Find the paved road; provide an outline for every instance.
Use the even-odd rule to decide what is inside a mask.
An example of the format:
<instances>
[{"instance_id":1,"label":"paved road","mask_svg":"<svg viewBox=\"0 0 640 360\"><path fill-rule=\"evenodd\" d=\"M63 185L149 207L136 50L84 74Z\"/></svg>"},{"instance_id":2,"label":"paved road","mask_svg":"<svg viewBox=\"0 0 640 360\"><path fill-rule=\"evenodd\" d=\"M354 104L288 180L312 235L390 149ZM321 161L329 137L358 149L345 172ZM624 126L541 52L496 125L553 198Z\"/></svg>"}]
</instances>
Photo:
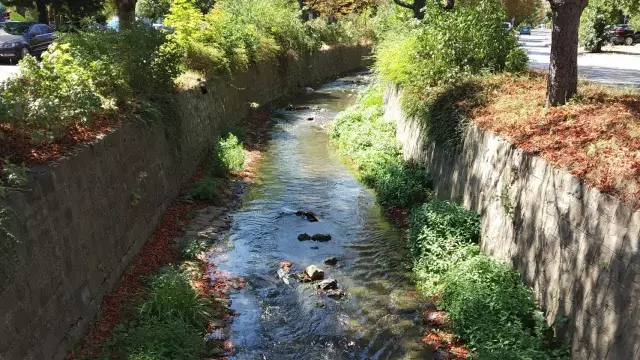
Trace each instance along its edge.
<instances>
[{"instance_id":1,"label":"paved road","mask_svg":"<svg viewBox=\"0 0 640 360\"><path fill-rule=\"evenodd\" d=\"M640 88L640 43L633 46L612 46L605 48L605 53L595 54L587 53L583 51L579 51L578 63L580 76L585 79L602 84L623 87L631 87ZM524 35L520 36L520 41L524 49L529 53L530 63L531 67L542 69L548 69L550 56L550 32L547 30L534 30L531 36Z\"/></svg>"}]
</instances>

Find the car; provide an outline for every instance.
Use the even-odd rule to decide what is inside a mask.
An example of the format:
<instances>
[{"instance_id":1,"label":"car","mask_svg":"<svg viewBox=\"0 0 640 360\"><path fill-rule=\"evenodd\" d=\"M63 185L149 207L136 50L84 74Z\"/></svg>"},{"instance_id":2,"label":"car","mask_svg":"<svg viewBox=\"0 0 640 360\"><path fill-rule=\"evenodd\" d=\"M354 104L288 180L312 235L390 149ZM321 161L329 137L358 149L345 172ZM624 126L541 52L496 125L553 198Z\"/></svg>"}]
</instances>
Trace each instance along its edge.
<instances>
[{"instance_id":1,"label":"car","mask_svg":"<svg viewBox=\"0 0 640 360\"><path fill-rule=\"evenodd\" d=\"M164 31L170 34L174 33L174 28L173 28L169 26L158 23L154 23L153 26L153 28L160 31Z\"/></svg>"},{"instance_id":2,"label":"car","mask_svg":"<svg viewBox=\"0 0 640 360\"><path fill-rule=\"evenodd\" d=\"M622 25L616 25L613 29L609 31L609 40L612 44L617 45L633 45L638 42L640 42L640 32L635 32L627 23Z\"/></svg>"},{"instance_id":3,"label":"car","mask_svg":"<svg viewBox=\"0 0 640 360\"><path fill-rule=\"evenodd\" d=\"M8 21L0 23L0 58L14 60L19 60L30 54L33 55L39 55L46 51L51 44L55 39L54 34L54 30L46 24L31 22Z\"/></svg>"},{"instance_id":4,"label":"car","mask_svg":"<svg viewBox=\"0 0 640 360\"><path fill-rule=\"evenodd\" d=\"M531 27L527 26L522 26L521 28L520 26L519 34L522 35L531 35Z\"/></svg>"}]
</instances>

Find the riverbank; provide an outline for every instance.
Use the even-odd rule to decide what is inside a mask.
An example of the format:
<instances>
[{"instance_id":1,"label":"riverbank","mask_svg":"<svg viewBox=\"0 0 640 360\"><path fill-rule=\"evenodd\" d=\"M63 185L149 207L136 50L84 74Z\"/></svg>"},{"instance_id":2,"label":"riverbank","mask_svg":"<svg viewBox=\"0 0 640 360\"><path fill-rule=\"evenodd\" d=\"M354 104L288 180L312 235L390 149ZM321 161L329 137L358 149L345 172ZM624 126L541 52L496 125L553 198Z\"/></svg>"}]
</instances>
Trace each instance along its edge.
<instances>
[{"instance_id":1,"label":"riverbank","mask_svg":"<svg viewBox=\"0 0 640 360\"><path fill-rule=\"evenodd\" d=\"M518 273L507 266L480 253L480 224L478 215L450 202L432 199L430 180L422 164L404 161L400 145L395 137L395 122L384 117L382 87L375 86L362 95L358 103L342 114L334 123L332 136L341 153L352 160L362 179L376 189L380 203L392 208L392 214L402 213L397 207L411 209L406 236L413 260L413 269L418 287L437 306L434 310L443 309L446 314L427 310L425 322L432 325L444 322L456 337L464 341L464 348L452 348L445 343L453 336L443 336L438 327L428 327L424 340L447 352L452 350L452 356L464 357L465 347L476 357L499 355L503 358L516 358L520 356L531 358L565 358L567 351L548 336L553 330L547 326L531 290L523 285ZM440 134L444 134L448 129L439 127Z\"/></svg>"},{"instance_id":2,"label":"riverbank","mask_svg":"<svg viewBox=\"0 0 640 360\"><path fill-rule=\"evenodd\" d=\"M229 213L240 205L243 192L255 178L255 170L267 138L269 122L265 115L269 110L257 109L233 131L242 135L242 141L233 149L219 149L218 155L208 158L169 208L155 231L126 271L115 290L104 297L98 319L81 345L70 354L66 359L107 358L141 359L158 356L169 358L195 357L224 358L234 346L223 336L234 313L229 308L228 292L243 287L244 279L222 275L210 260L219 242L224 240L232 224ZM222 173L221 169L229 168L235 155L235 168ZM241 151L242 161L238 164L238 151Z\"/></svg>"}]
</instances>

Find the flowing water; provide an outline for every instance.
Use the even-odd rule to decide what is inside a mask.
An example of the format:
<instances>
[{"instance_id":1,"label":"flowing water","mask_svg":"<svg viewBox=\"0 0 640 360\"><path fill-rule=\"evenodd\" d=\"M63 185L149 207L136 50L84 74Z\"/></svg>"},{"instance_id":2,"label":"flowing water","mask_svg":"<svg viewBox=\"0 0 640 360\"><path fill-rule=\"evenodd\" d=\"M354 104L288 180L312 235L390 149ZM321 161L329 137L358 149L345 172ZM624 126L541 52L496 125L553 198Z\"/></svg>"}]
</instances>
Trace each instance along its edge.
<instances>
[{"instance_id":1,"label":"flowing water","mask_svg":"<svg viewBox=\"0 0 640 360\"><path fill-rule=\"evenodd\" d=\"M368 78L364 73L336 80L307 95L295 99L294 105L317 106L325 110L275 111L272 116L275 122L269 143L258 170L258 182L250 187L241 207L232 214L234 224L226 244L227 248L212 259L221 270L246 278L247 287L231 295L232 307L236 312L229 336L237 350L230 359L427 359L432 352L420 343L421 334L419 302L412 294L413 288L409 285L410 267L408 254L400 232L383 217L372 192L357 182L348 168L332 148L324 126L351 103ZM287 285L277 274L281 260L293 261L292 271L302 272L307 265L315 264L325 270L325 278L334 278L348 295L339 301L319 295L312 284L298 283L292 277ZM303 233L332 235L332 240L327 242L298 241L297 236ZM320 220L313 223L295 215L296 210L313 211ZM323 265L323 259L334 256L340 260L336 266Z\"/></svg>"}]
</instances>

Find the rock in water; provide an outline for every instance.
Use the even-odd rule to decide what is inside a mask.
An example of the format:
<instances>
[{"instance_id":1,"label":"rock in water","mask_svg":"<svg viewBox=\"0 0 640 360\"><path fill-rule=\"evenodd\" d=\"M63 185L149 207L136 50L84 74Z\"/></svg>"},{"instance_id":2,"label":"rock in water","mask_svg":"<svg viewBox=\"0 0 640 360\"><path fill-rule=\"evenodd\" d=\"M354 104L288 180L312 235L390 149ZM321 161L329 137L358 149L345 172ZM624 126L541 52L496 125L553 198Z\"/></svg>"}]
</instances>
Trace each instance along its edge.
<instances>
[{"instance_id":1,"label":"rock in water","mask_svg":"<svg viewBox=\"0 0 640 360\"><path fill-rule=\"evenodd\" d=\"M309 265L305 270L305 274L314 281L324 279L324 270L323 270L318 267L314 265Z\"/></svg>"},{"instance_id":2,"label":"rock in water","mask_svg":"<svg viewBox=\"0 0 640 360\"><path fill-rule=\"evenodd\" d=\"M303 234L298 235L298 240L301 241L307 241L312 239L313 238L309 235L305 233Z\"/></svg>"},{"instance_id":3,"label":"rock in water","mask_svg":"<svg viewBox=\"0 0 640 360\"><path fill-rule=\"evenodd\" d=\"M298 216L306 217L308 221L313 222L318 222L318 220L316 216L313 212L301 211L297 211L296 214Z\"/></svg>"},{"instance_id":4,"label":"rock in water","mask_svg":"<svg viewBox=\"0 0 640 360\"><path fill-rule=\"evenodd\" d=\"M337 280L333 279L327 279L322 281L316 286L320 289L324 291L330 290L334 290L338 288L338 285Z\"/></svg>"},{"instance_id":5,"label":"rock in water","mask_svg":"<svg viewBox=\"0 0 640 360\"><path fill-rule=\"evenodd\" d=\"M333 266L337 264L338 260L336 257L329 257L324 260L324 264Z\"/></svg>"},{"instance_id":6,"label":"rock in water","mask_svg":"<svg viewBox=\"0 0 640 360\"><path fill-rule=\"evenodd\" d=\"M343 289L334 289L326 292L326 294L327 296L335 299L339 299L347 295L346 294Z\"/></svg>"},{"instance_id":7,"label":"rock in water","mask_svg":"<svg viewBox=\"0 0 640 360\"><path fill-rule=\"evenodd\" d=\"M310 248L310 249L317 250L319 250L319 247L317 246L313 246L311 247Z\"/></svg>"},{"instance_id":8,"label":"rock in water","mask_svg":"<svg viewBox=\"0 0 640 360\"><path fill-rule=\"evenodd\" d=\"M332 239L331 235L327 234L316 234L311 237L312 240L322 242L330 241Z\"/></svg>"}]
</instances>

